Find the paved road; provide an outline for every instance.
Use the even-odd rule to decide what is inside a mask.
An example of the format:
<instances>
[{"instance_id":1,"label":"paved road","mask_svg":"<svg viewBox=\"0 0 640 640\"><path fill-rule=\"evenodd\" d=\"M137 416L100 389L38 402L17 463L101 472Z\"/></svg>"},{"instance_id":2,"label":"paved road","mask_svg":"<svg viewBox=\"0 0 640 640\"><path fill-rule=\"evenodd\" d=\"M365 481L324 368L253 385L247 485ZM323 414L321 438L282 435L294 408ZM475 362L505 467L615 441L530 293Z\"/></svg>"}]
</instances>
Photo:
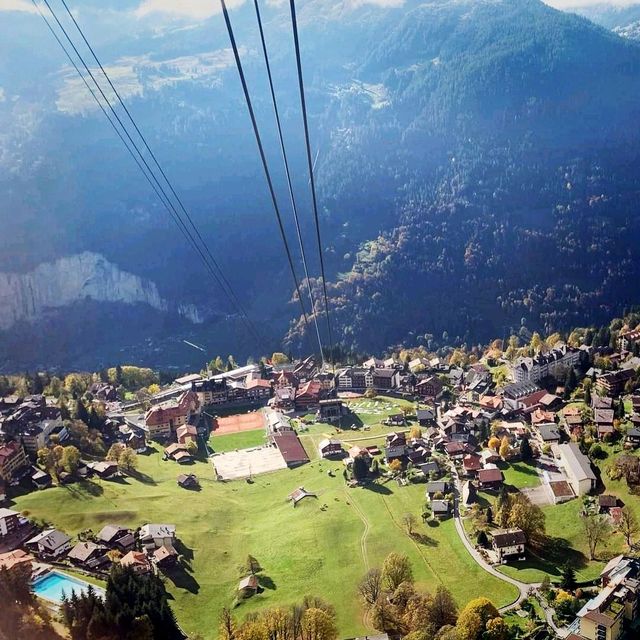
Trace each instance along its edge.
<instances>
[{"instance_id":1,"label":"paved road","mask_svg":"<svg viewBox=\"0 0 640 640\"><path fill-rule=\"evenodd\" d=\"M511 603L500 608L499 612L504 613L516 608L528 597L531 590L537 591L541 583L525 583L510 577L498 571L485 560L468 538L462 520L459 509L460 481L457 472L452 465L452 476L454 479L454 517L456 530L462 542L477 564L488 573L497 578L514 586L518 589L518 597ZM564 638L569 634L568 629L557 627L553 620L553 610L546 605L542 599L538 599L545 612L546 621L559 638Z\"/></svg>"}]
</instances>

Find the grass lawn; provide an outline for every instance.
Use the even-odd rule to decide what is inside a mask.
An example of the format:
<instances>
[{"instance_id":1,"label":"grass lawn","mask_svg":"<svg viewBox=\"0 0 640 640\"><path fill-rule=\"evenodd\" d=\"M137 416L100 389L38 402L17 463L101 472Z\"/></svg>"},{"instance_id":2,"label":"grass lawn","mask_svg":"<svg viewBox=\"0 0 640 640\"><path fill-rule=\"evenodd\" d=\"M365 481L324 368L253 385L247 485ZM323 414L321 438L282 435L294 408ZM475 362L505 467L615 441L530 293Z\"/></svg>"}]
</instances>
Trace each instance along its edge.
<instances>
[{"instance_id":1,"label":"grass lawn","mask_svg":"<svg viewBox=\"0 0 640 640\"><path fill-rule=\"evenodd\" d=\"M512 464L499 465L503 472L505 483L513 486L519 489L538 486L540 483L540 479L538 475L534 464L530 464L526 462L516 462Z\"/></svg>"},{"instance_id":2,"label":"grass lawn","mask_svg":"<svg viewBox=\"0 0 640 640\"><path fill-rule=\"evenodd\" d=\"M232 451L238 449L248 448L258 446L266 443L265 430L261 428L259 429L221 435L212 435L209 441L209 446L216 452L223 452Z\"/></svg>"},{"instance_id":3,"label":"grass lawn","mask_svg":"<svg viewBox=\"0 0 640 640\"><path fill-rule=\"evenodd\" d=\"M197 493L178 488L175 477L185 469L170 461L163 461L158 446L153 453L139 457L139 480L130 478L115 482L95 480L16 497L13 508L46 520L73 535L88 527L97 532L105 523L121 523L135 528L147 522L176 523L180 552L186 560L186 570L175 571L166 579L176 617L187 632L198 632L213 639L221 606L232 604L239 575L238 567L249 553L256 556L264 568L266 590L240 606L235 613L240 617L260 608L293 603L307 593L320 595L335 604L341 636L348 637L367 633L355 587L368 566L378 566L390 551L405 553L411 558L417 583L432 590L441 581L451 589L461 606L474 596L489 595L499 607L515 598L515 589L482 571L467 553L455 533L453 520L431 527L419 525L420 541L408 537L400 524L404 512L420 513L424 488L421 484L402 488L392 483L367 489L346 489L342 477L342 463L317 460L299 468L256 477L253 484L244 482L216 483L209 462L197 462L188 468L199 476L203 488ZM294 509L285 496L301 485L318 494L318 499L307 499ZM331 468L337 477L326 475Z\"/></svg>"}]
</instances>

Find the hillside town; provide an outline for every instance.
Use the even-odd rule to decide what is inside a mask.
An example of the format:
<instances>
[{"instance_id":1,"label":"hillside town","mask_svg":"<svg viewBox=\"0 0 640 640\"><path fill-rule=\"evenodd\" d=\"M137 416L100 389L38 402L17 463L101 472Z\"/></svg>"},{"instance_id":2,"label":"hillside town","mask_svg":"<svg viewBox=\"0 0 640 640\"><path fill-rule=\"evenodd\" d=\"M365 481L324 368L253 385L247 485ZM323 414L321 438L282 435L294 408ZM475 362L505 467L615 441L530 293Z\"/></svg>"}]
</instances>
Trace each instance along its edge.
<instances>
[{"instance_id":1,"label":"hillside town","mask_svg":"<svg viewBox=\"0 0 640 640\"><path fill-rule=\"evenodd\" d=\"M258 363L188 373L160 386L156 381L135 390L124 385L125 367L94 375L71 374L63 380L39 379L40 393L10 393L0 398L0 571L28 567L32 590L55 610L64 604L74 584L84 585L82 576L104 583L114 566L171 581L183 567L187 553L178 511L175 521L155 521L105 515L99 528L64 529L36 510L19 509L32 495L93 489L98 496L110 485L157 482L140 463L155 454L188 505L194 494L253 484L316 465L353 497L360 487L390 492L389 502L414 486L423 499L401 517L400 529L418 545L430 529L454 521L451 531L471 564L515 589L515 597L500 604L499 615L510 616L511 637L560 637L572 640L615 640L635 637L639 623L640 562L636 557L640 535L636 491L640 486L640 331L624 330L606 344L570 344L556 337L510 340L509 346L492 344L479 356L454 350L438 355L417 348L340 367L313 356L295 360L278 353ZM308 474L282 498L300 508L327 500L314 489L318 481ZM548 528L556 515L579 536L581 550L557 550ZM237 581L237 603L264 591L258 572L251 572ZM604 552L614 532L626 541L620 553ZM404 634L384 619L374 629L393 638Z\"/></svg>"}]
</instances>

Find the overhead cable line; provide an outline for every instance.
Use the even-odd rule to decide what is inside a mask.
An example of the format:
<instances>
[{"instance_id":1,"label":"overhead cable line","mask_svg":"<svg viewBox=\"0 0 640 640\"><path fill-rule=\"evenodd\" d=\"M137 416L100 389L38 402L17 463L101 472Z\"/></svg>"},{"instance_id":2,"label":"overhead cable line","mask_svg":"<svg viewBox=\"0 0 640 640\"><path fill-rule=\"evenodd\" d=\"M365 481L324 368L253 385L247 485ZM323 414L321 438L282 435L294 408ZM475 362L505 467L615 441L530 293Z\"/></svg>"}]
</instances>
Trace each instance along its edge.
<instances>
[{"instance_id":1,"label":"overhead cable line","mask_svg":"<svg viewBox=\"0 0 640 640\"><path fill-rule=\"evenodd\" d=\"M209 259L205 255L182 219L157 177L123 123L83 58L47 0L43 0L47 7L107 105L122 130L120 130L103 105L97 95L76 63L71 54L59 37L46 17L42 12L36 0L31 0L50 31L60 46L127 150L178 227L183 235L200 256L209 272L228 299L236 307L250 332L256 340L258 348L262 344L262 339L258 331L242 308L229 284L229 291L224 285L225 279L219 266L204 243ZM223 276L224 280L220 278L210 263L210 259Z\"/></svg>"},{"instance_id":2,"label":"overhead cable line","mask_svg":"<svg viewBox=\"0 0 640 640\"><path fill-rule=\"evenodd\" d=\"M310 142L303 76L302 70L296 12L295 5L295 0L290 0L290 10L292 22L298 79L304 129L307 160L311 189L313 210L316 232L316 239L320 262L326 319L331 357L334 362L332 331L329 310L324 260L318 212L313 163Z\"/></svg>"},{"instance_id":3,"label":"overhead cable line","mask_svg":"<svg viewBox=\"0 0 640 640\"><path fill-rule=\"evenodd\" d=\"M219 278L227 288L227 296L233 298L234 303L244 317L249 318L221 268L215 259L200 232L158 160L130 112L120 94L110 78L75 17L70 10L66 0L60 0L76 28L115 95L118 101L143 143L146 149L165 181L183 213L212 263L218 271ZM49 0L44 0L47 4Z\"/></svg>"},{"instance_id":4,"label":"overhead cable line","mask_svg":"<svg viewBox=\"0 0 640 640\"><path fill-rule=\"evenodd\" d=\"M317 316L315 300L312 288L301 229L296 201L293 189L290 168L283 136L280 116L275 93L269 59L258 0L254 0L255 11L259 30L264 60L267 73L271 97L278 134L281 153L284 165L288 189L296 230L308 291L312 315L321 357L324 363L324 354Z\"/></svg>"},{"instance_id":5,"label":"overhead cable line","mask_svg":"<svg viewBox=\"0 0 640 640\"><path fill-rule=\"evenodd\" d=\"M251 122L268 186L278 225L285 250L290 270L294 280L295 286L306 327L308 330L309 323L299 284L285 232L271 177L253 108L240 58L233 30L226 5L225 0L221 0L223 14L234 56Z\"/></svg>"}]
</instances>

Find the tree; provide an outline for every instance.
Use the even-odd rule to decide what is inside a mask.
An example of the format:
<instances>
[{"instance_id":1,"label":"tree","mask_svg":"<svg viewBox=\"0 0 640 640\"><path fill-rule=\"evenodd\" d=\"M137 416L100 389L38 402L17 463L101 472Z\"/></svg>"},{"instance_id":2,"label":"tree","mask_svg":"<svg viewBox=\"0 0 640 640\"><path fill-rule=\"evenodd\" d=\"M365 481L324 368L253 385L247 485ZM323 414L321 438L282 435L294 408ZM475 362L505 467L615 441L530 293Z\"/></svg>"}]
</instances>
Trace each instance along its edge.
<instances>
[{"instance_id":1,"label":"tree","mask_svg":"<svg viewBox=\"0 0 640 640\"><path fill-rule=\"evenodd\" d=\"M55 465L55 460L52 449L44 447L38 450L37 453L37 463L44 471L51 472Z\"/></svg>"},{"instance_id":2,"label":"tree","mask_svg":"<svg viewBox=\"0 0 640 640\"><path fill-rule=\"evenodd\" d=\"M136 469L138 464L137 454L134 450L128 447L124 447L117 461L119 469L126 472L130 472Z\"/></svg>"},{"instance_id":3,"label":"tree","mask_svg":"<svg viewBox=\"0 0 640 640\"><path fill-rule=\"evenodd\" d=\"M545 538L545 515L539 506L532 504L530 500L523 494L519 493L514 497L510 498L511 504L508 522L509 527L521 529L524 533L529 544L534 544L543 542Z\"/></svg>"},{"instance_id":4,"label":"tree","mask_svg":"<svg viewBox=\"0 0 640 640\"><path fill-rule=\"evenodd\" d=\"M322 609L313 608L309 608L303 614L301 623L303 640L335 640L338 634L334 619L329 613Z\"/></svg>"},{"instance_id":5,"label":"tree","mask_svg":"<svg viewBox=\"0 0 640 640\"><path fill-rule=\"evenodd\" d=\"M530 444L529 439L525 437L522 440L520 447L520 454L523 461L531 460L533 456L533 451Z\"/></svg>"},{"instance_id":6,"label":"tree","mask_svg":"<svg viewBox=\"0 0 640 640\"><path fill-rule=\"evenodd\" d=\"M509 441L506 435L502 438L499 450L499 454L501 458L506 459L509 455L510 450L510 446Z\"/></svg>"},{"instance_id":7,"label":"tree","mask_svg":"<svg viewBox=\"0 0 640 640\"><path fill-rule=\"evenodd\" d=\"M392 551L385 559L382 568L382 580L389 591L393 591L403 582L413 583L413 575L411 566L408 557Z\"/></svg>"},{"instance_id":8,"label":"tree","mask_svg":"<svg viewBox=\"0 0 640 640\"><path fill-rule=\"evenodd\" d=\"M434 594L429 606L429 616L431 623L431 630L437 631L448 625L455 625L457 620L457 604L450 591L440 583Z\"/></svg>"},{"instance_id":9,"label":"tree","mask_svg":"<svg viewBox=\"0 0 640 640\"><path fill-rule=\"evenodd\" d=\"M479 640L486 629L489 621L501 617L498 611L491 601L484 597L480 597L470 601L460 613L456 626L460 640Z\"/></svg>"},{"instance_id":10,"label":"tree","mask_svg":"<svg viewBox=\"0 0 640 640\"><path fill-rule=\"evenodd\" d=\"M420 427L416 425L415 425L411 427L409 434L410 439L420 439L422 436L422 431Z\"/></svg>"},{"instance_id":11,"label":"tree","mask_svg":"<svg viewBox=\"0 0 640 640\"><path fill-rule=\"evenodd\" d=\"M507 640L509 637L509 628L505 622L504 619L498 616L487 621L484 634L482 636L482 640Z\"/></svg>"},{"instance_id":12,"label":"tree","mask_svg":"<svg viewBox=\"0 0 640 640\"><path fill-rule=\"evenodd\" d=\"M370 614L370 619L372 624L375 629L388 633L398 631L400 625L396 615L395 609L388 599L385 594L381 594L376 603L372 608Z\"/></svg>"},{"instance_id":13,"label":"tree","mask_svg":"<svg viewBox=\"0 0 640 640\"><path fill-rule=\"evenodd\" d=\"M503 528L507 526L510 514L511 503L509 495L505 486L503 484L499 491L496 501L496 509L498 520L498 524Z\"/></svg>"},{"instance_id":14,"label":"tree","mask_svg":"<svg viewBox=\"0 0 640 640\"><path fill-rule=\"evenodd\" d=\"M114 443L110 448L106 456L106 460L113 462L118 462L125 448L125 445L118 443Z\"/></svg>"},{"instance_id":15,"label":"tree","mask_svg":"<svg viewBox=\"0 0 640 640\"><path fill-rule=\"evenodd\" d=\"M417 523L417 519L413 513L405 513L402 518L403 524L407 533L407 535L412 536L415 527Z\"/></svg>"},{"instance_id":16,"label":"tree","mask_svg":"<svg viewBox=\"0 0 640 640\"><path fill-rule=\"evenodd\" d=\"M352 470L353 478L358 481L364 480L368 475L369 471L368 462L365 456L359 455L354 457L352 465Z\"/></svg>"},{"instance_id":17,"label":"tree","mask_svg":"<svg viewBox=\"0 0 640 640\"><path fill-rule=\"evenodd\" d=\"M368 388L365 392L364 396L368 399L375 399L377 396L377 391L373 388Z\"/></svg>"},{"instance_id":18,"label":"tree","mask_svg":"<svg viewBox=\"0 0 640 640\"><path fill-rule=\"evenodd\" d=\"M64 469L69 473L75 473L79 465L80 461L80 452L75 446L72 445L64 447L61 460L61 464Z\"/></svg>"},{"instance_id":19,"label":"tree","mask_svg":"<svg viewBox=\"0 0 640 640\"><path fill-rule=\"evenodd\" d=\"M597 548L601 543L606 543L611 533L611 528L605 516L601 515L582 516L583 525L589 549L589 559L594 561Z\"/></svg>"},{"instance_id":20,"label":"tree","mask_svg":"<svg viewBox=\"0 0 640 640\"><path fill-rule=\"evenodd\" d=\"M477 534L476 541L478 545L479 546L483 548L487 548L489 543L487 534L484 530L480 529Z\"/></svg>"},{"instance_id":21,"label":"tree","mask_svg":"<svg viewBox=\"0 0 640 640\"><path fill-rule=\"evenodd\" d=\"M573 566L569 561L563 565L560 585L564 590L572 591L576 588L577 584L576 575Z\"/></svg>"},{"instance_id":22,"label":"tree","mask_svg":"<svg viewBox=\"0 0 640 640\"><path fill-rule=\"evenodd\" d=\"M220 613L219 622L219 631L218 636L219 640L235 640L237 631L237 624L230 610L225 606Z\"/></svg>"},{"instance_id":23,"label":"tree","mask_svg":"<svg viewBox=\"0 0 640 640\"><path fill-rule=\"evenodd\" d=\"M186 448L189 454L193 457L195 457L198 453L198 445L194 440L190 439L189 439L186 444Z\"/></svg>"},{"instance_id":24,"label":"tree","mask_svg":"<svg viewBox=\"0 0 640 640\"><path fill-rule=\"evenodd\" d=\"M253 556L249 554L246 559L243 569L243 575L255 575L263 570L258 560Z\"/></svg>"},{"instance_id":25,"label":"tree","mask_svg":"<svg viewBox=\"0 0 640 640\"><path fill-rule=\"evenodd\" d=\"M369 607L375 605L382 591L382 572L377 568L371 568L362 578L358 586L358 593Z\"/></svg>"},{"instance_id":26,"label":"tree","mask_svg":"<svg viewBox=\"0 0 640 640\"><path fill-rule=\"evenodd\" d=\"M399 473L402 469L402 463L399 458L395 458L389 462L388 466L390 471L395 474Z\"/></svg>"},{"instance_id":27,"label":"tree","mask_svg":"<svg viewBox=\"0 0 640 640\"><path fill-rule=\"evenodd\" d=\"M493 436L489 439L488 443L488 447L497 453L499 451L501 442L499 438L495 436Z\"/></svg>"},{"instance_id":28,"label":"tree","mask_svg":"<svg viewBox=\"0 0 640 640\"><path fill-rule=\"evenodd\" d=\"M90 417L86 407L82 400L78 399L76 402L74 417L75 419L79 420L88 425L90 421Z\"/></svg>"},{"instance_id":29,"label":"tree","mask_svg":"<svg viewBox=\"0 0 640 640\"><path fill-rule=\"evenodd\" d=\"M572 392L576 389L577 385L577 378L573 367L569 367L564 387L564 398L569 399Z\"/></svg>"},{"instance_id":30,"label":"tree","mask_svg":"<svg viewBox=\"0 0 640 640\"><path fill-rule=\"evenodd\" d=\"M516 357L518 352L519 344L519 339L517 335L511 335L508 341L508 345L507 349L505 353L506 358L510 361L513 361Z\"/></svg>"},{"instance_id":31,"label":"tree","mask_svg":"<svg viewBox=\"0 0 640 640\"><path fill-rule=\"evenodd\" d=\"M280 365L289 363L289 359L285 353L279 352L274 352L271 357L271 361L273 365Z\"/></svg>"},{"instance_id":32,"label":"tree","mask_svg":"<svg viewBox=\"0 0 640 640\"><path fill-rule=\"evenodd\" d=\"M633 511L629 507L627 504L621 510L620 515L620 519L617 527L620 533L624 536L627 545L631 550L633 536L640 531L640 527L637 519Z\"/></svg>"}]
</instances>

